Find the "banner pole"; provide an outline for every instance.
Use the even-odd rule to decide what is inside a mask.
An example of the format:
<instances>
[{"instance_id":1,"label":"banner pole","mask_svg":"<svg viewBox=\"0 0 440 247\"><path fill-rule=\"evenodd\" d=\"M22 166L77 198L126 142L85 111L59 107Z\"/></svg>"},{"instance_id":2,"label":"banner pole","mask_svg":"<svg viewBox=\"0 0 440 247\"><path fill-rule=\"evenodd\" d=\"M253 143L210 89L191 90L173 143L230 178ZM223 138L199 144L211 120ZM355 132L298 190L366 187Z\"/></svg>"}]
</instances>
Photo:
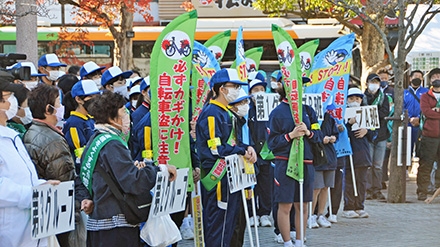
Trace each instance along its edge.
<instances>
[{"instance_id":1,"label":"banner pole","mask_svg":"<svg viewBox=\"0 0 440 247\"><path fill-rule=\"evenodd\" d=\"M328 187L328 192L327 190L328 195L329 215L330 217L333 213L332 210L331 195L331 189L332 188Z\"/></svg>"},{"instance_id":2,"label":"banner pole","mask_svg":"<svg viewBox=\"0 0 440 247\"><path fill-rule=\"evenodd\" d=\"M244 210L246 222L247 228L249 234L250 246L253 247L254 247L253 239L252 234L250 223L249 214L247 206L246 198L244 189L241 190L241 191L243 203Z\"/></svg>"},{"instance_id":3,"label":"banner pole","mask_svg":"<svg viewBox=\"0 0 440 247\"><path fill-rule=\"evenodd\" d=\"M358 196L357 189L355 174L354 170L354 166L353 159L352 155L349 155L350 159L350 164L352 176L353 184L354 192L354 196L356 197Z\"/></svg>"},{"instance_id":4,"label":"banner pole","mask_svg":"<svg viewBox=\"0 0 440 247\"><path fill-rule=\"evenodd\" d=\"M305 246L304 245L304 223L303 225L304 220L304 216L303 212L304 208L303 187L303 181L301 181L299 182L300 188L300 227L301 235L300 233L301 241L301 247Z\"/></svg>"},{"instance_id":5,"label":"banner pole","mask_svg":"<svg viewBox=\"0 0 440 247\"><path fill-rule=\"evenodd\" d=\"M254 221L255 234L256 238L256 246L259 247L260 247L259 242L259 237L258 228L257 219L256 208L255 197L254 190L252 187L251 191L252 195L251 201Z\"/></svg>"}]
</instances>

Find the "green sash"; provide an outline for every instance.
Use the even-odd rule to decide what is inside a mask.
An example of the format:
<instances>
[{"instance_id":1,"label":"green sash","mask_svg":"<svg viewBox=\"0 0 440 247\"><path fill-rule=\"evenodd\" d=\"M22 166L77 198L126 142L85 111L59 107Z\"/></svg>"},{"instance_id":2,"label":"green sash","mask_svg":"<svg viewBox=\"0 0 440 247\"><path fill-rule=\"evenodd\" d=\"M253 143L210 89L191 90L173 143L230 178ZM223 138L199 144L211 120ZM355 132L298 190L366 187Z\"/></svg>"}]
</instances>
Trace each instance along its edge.
<instances>
[{"instance_id":1,"label":"green sash","mask_svg":"<svg viewBox=\"0 0 440 247\"><path fill-rule=\"evenodd\" d=\"M382 104L383 102L384 95L382 91L379 89L379 96L373 101L372 105L378 105L378 106Z\"/></svg>"},{"instance_id":2,"label":"green sash","mask_svg":"<svg viewBox=\"0 0 440 247\"><path fill-rule=\"evenodd\" d=\"M209 191L211 191L220 181L226 173L226 161L223 159L218 159L215 163L214 165L209 172L209 173L204 176L201 180L201 182L205 188ZM233 125L231 132L227 141L227 144L232 145L232 142L234 139L235 126ZM232 114L228 109L228 113L231 118L233 118ZM208 126L210 130L211 129L215 129L215 126ZM208 121L208 125L211 125L211 122ZM219 146L222 143L218 143ZM208 142L210 141L209 139Z\"/></svg>"},{"instance_id":3,"label":"green sash","mask_svg":"<svg viewBox=\"0 0 440 247\"><path fill-rule=\"evenodd\" d=\"M80 177L83 183L88 190L91 196L93 195L92 190L92 182L93 172L95 168L98 158L99 153L104 146L109 142L113 140L119 141L126 146L128 145L118 136L113 134L107 133L102 133L95 137L86 152L82 162L80 173Z\"/></svg>"}]
</instances>

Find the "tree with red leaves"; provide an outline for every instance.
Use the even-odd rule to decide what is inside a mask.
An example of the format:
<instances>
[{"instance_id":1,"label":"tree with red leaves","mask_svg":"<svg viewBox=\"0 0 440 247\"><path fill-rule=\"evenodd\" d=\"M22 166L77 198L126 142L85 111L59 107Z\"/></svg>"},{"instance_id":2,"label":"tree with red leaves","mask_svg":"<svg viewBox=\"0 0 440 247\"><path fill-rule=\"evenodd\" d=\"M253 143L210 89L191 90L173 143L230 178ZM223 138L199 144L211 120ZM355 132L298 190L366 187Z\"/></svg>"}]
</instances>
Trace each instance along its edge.
<instances>
[{"instance_id":1,"label":"tree with red leaves","mask_svg":"<svg viewBox=\"0 0 440 247\"><path fill-rule=\"evenodd\" d=\"M132 30L133 26L133 15L135 12L141 14L147 23L153 18L149 15L150 5L150 0L65 0L59 0L59 4L69 4L74 6L74 7L71 13L75 18L76 23L79 27L85 24L90 24L98 25L103 28L108 28L114 39L115 46L113 54L114 65L118 66L123 70L128 70L134 68L133 63L132 40L126 37L126 32Z\"/></svg>"}]
</instances>

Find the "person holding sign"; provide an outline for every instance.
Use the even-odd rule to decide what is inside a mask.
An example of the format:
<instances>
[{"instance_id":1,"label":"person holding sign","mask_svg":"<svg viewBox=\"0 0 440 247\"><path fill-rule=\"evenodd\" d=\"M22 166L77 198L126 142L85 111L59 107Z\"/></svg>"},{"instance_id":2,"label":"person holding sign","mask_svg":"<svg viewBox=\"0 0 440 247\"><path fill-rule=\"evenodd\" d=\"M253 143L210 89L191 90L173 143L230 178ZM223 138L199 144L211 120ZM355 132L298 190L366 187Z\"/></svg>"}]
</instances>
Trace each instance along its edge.
<instances>
[{"instance_id":1,"label":"person holding sign","mask_svg":"<svg viewBox=\"0 0 440 247\"><path fill-rule=\"evenodd\" d=\"M365 218L370 216L364 209L364 205L367 181L367 170L372 164L372 158L370 154L370 143L373 142L377 135L376 131L362 128L352 132L352 127L356 122L356 117L351 117L346 123L346 127L348 132L353 154L353 160L356 162L351 166L346 166L345 180L344 207L342 217L349 218ZM360 107L363 100L364 95L360 89L356 87L353 87L348 90L347 107ZM356 185L354 186L351 168L354 168L354 173ZM355 188L357 188L357 196L355 196Z\"/></svg>"},{"instance_id":2,"label":"person holding sign","mask_svg":"<svg viewBox=\"0 0 440 247\"><path fill-rule=\"evenodd\" d=\"M96 131L87 144L81 160L81 179L92 196L94 203L94 210L89 216L87 224L88 237L87 238L88 246L140 246L139 227L135 224L128 223L126 207L129 201L119 201L105 177L109 177L120 191L134 199L130 202L136 201L144 205L151 202L150 190L154 187L156 180L156 175L159 168L139 162L134 162L131 158L126 142L121 139L129 129L130 121L125 104L126 102L122 95L107 91L95 98L89 107L89 111L95 118L95 127ZM169 171L171 181L176 179L176 170L174 166L167 166L162 168Z\"/></svg>"},{"instance_id":3,"label":"person holding sign","mask_svg":"<svg viewBox=\"0 0 440 247\"><path fill-rule=\"evenodd\" d=\"M274 161L275 165L274 174L274 197L275 203L278 203L277 218L277 223L286 247L294 246L291 241L290 232L290 217L292 206L294 206L295 214L296 237L295 246L302 246L300 224L303 224L305 230L307 219L307 203L312 201L313 197L313 187L314 177L313 156L310 144L315 143L322 142L322 135L315 111L309 106L303 104L302 115L303 122L295 126L290 107L286 98L286 93L282 82L278 82L277 92L279 93L282 103L275 108L271 113L269 117L268 130L269 134L268 139L268 147L273 153L275 157ZM299 182L286 174L289 156L293 139L304 137L304 150L298 150L304 152L304 185L303 189L304 199L304 211L300 213L300 187ZM304 220L300 223L300 214L304 214ZM303 82L306 82L303 78Z\"/></svg>"},{"instance_id":4,"label":"person holding sign","mask_svg":"<svg viewBox=\"0 0 440 247\"><path fill-rule=\"evenodd\" d=\"M203 109L197 121L196 130L197 139L196 144L201 163L201 171L202 177L201 181L203 185L201 189L203 204L203 220L205 247L227 247L231 246L231 241L236 223L236 217L239 212L239 208L241 197L240 193L230 193L226 173L226 164L224 157L235 154L242 155L252 163L256 162L256 154L254 150L251 146L243 145L237 145L235 118L228 108L228 104L238 98L240 89L242 85L247 85L247 83L239 80L238 72L234 69L221 69L214 74L210 81L211 89L213 93L213 97Z\"/></svg>"},{"instance_id":5,"label":"person holding sign","mask_svg":"<svg viewBox=\"0 0 440 247\"><path fill-rule=\"evenodd\" d=\"M384 117L388 117L390 109L388 97L380 88L380 77L376 74L370 74L367 78L367 89L364 94L363 101L363 105L377 105L379 116L380 128L379 128L377 137L370 145L370 154L372 158L372 167L369 171L367 179L367 199L375 199L384 200L385 196L381 193L382 185L382 167L385 156L387 139L390 137L390 133L387 127L387 121Z\"/></svg>"},{"instance_id":6,"label":"person holding sign","mask_svg":"<svg viewBox=\"0 0 440 247\"><path fill-rule=\"evenodd\" d=\"M21 85L11 83L14 78L6 72L0 71L0 171L0 223L0 246L13 246L20 247L47 246L47 239L31 240L31 231L32 227L31 218L32 187L46 182L47 181L38 178L37 171L28 154L17 132L7 127L7 121L13 118L16 114L18 110L18 104L14 94L24 87ZM46 183L57 185L61 181L50 180Z\"/></svg>"}]
</instances>

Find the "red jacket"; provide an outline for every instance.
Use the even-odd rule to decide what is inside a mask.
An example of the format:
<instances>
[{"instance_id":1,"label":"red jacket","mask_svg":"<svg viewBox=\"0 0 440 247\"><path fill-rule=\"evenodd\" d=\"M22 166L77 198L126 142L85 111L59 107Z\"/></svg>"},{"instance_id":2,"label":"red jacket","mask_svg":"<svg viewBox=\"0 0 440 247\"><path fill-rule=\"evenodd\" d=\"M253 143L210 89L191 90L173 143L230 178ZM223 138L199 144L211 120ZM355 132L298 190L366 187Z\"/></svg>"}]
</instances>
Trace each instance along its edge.
<instances>
[{"instance_id":1,"label":"red jacket","mask_svg":"<svg viewBox=\"0 0 440 247\"><path fill-rule=\"evenodd\" d=\"M439 138L440 136L440 112L437 112L431 109L436 107L437 101L431 89L426 93L421 95L420 104L421 110L426 119L424 123L423 128L422 135L428 137L435 138Z\"/></svg>"}]
</instances>

